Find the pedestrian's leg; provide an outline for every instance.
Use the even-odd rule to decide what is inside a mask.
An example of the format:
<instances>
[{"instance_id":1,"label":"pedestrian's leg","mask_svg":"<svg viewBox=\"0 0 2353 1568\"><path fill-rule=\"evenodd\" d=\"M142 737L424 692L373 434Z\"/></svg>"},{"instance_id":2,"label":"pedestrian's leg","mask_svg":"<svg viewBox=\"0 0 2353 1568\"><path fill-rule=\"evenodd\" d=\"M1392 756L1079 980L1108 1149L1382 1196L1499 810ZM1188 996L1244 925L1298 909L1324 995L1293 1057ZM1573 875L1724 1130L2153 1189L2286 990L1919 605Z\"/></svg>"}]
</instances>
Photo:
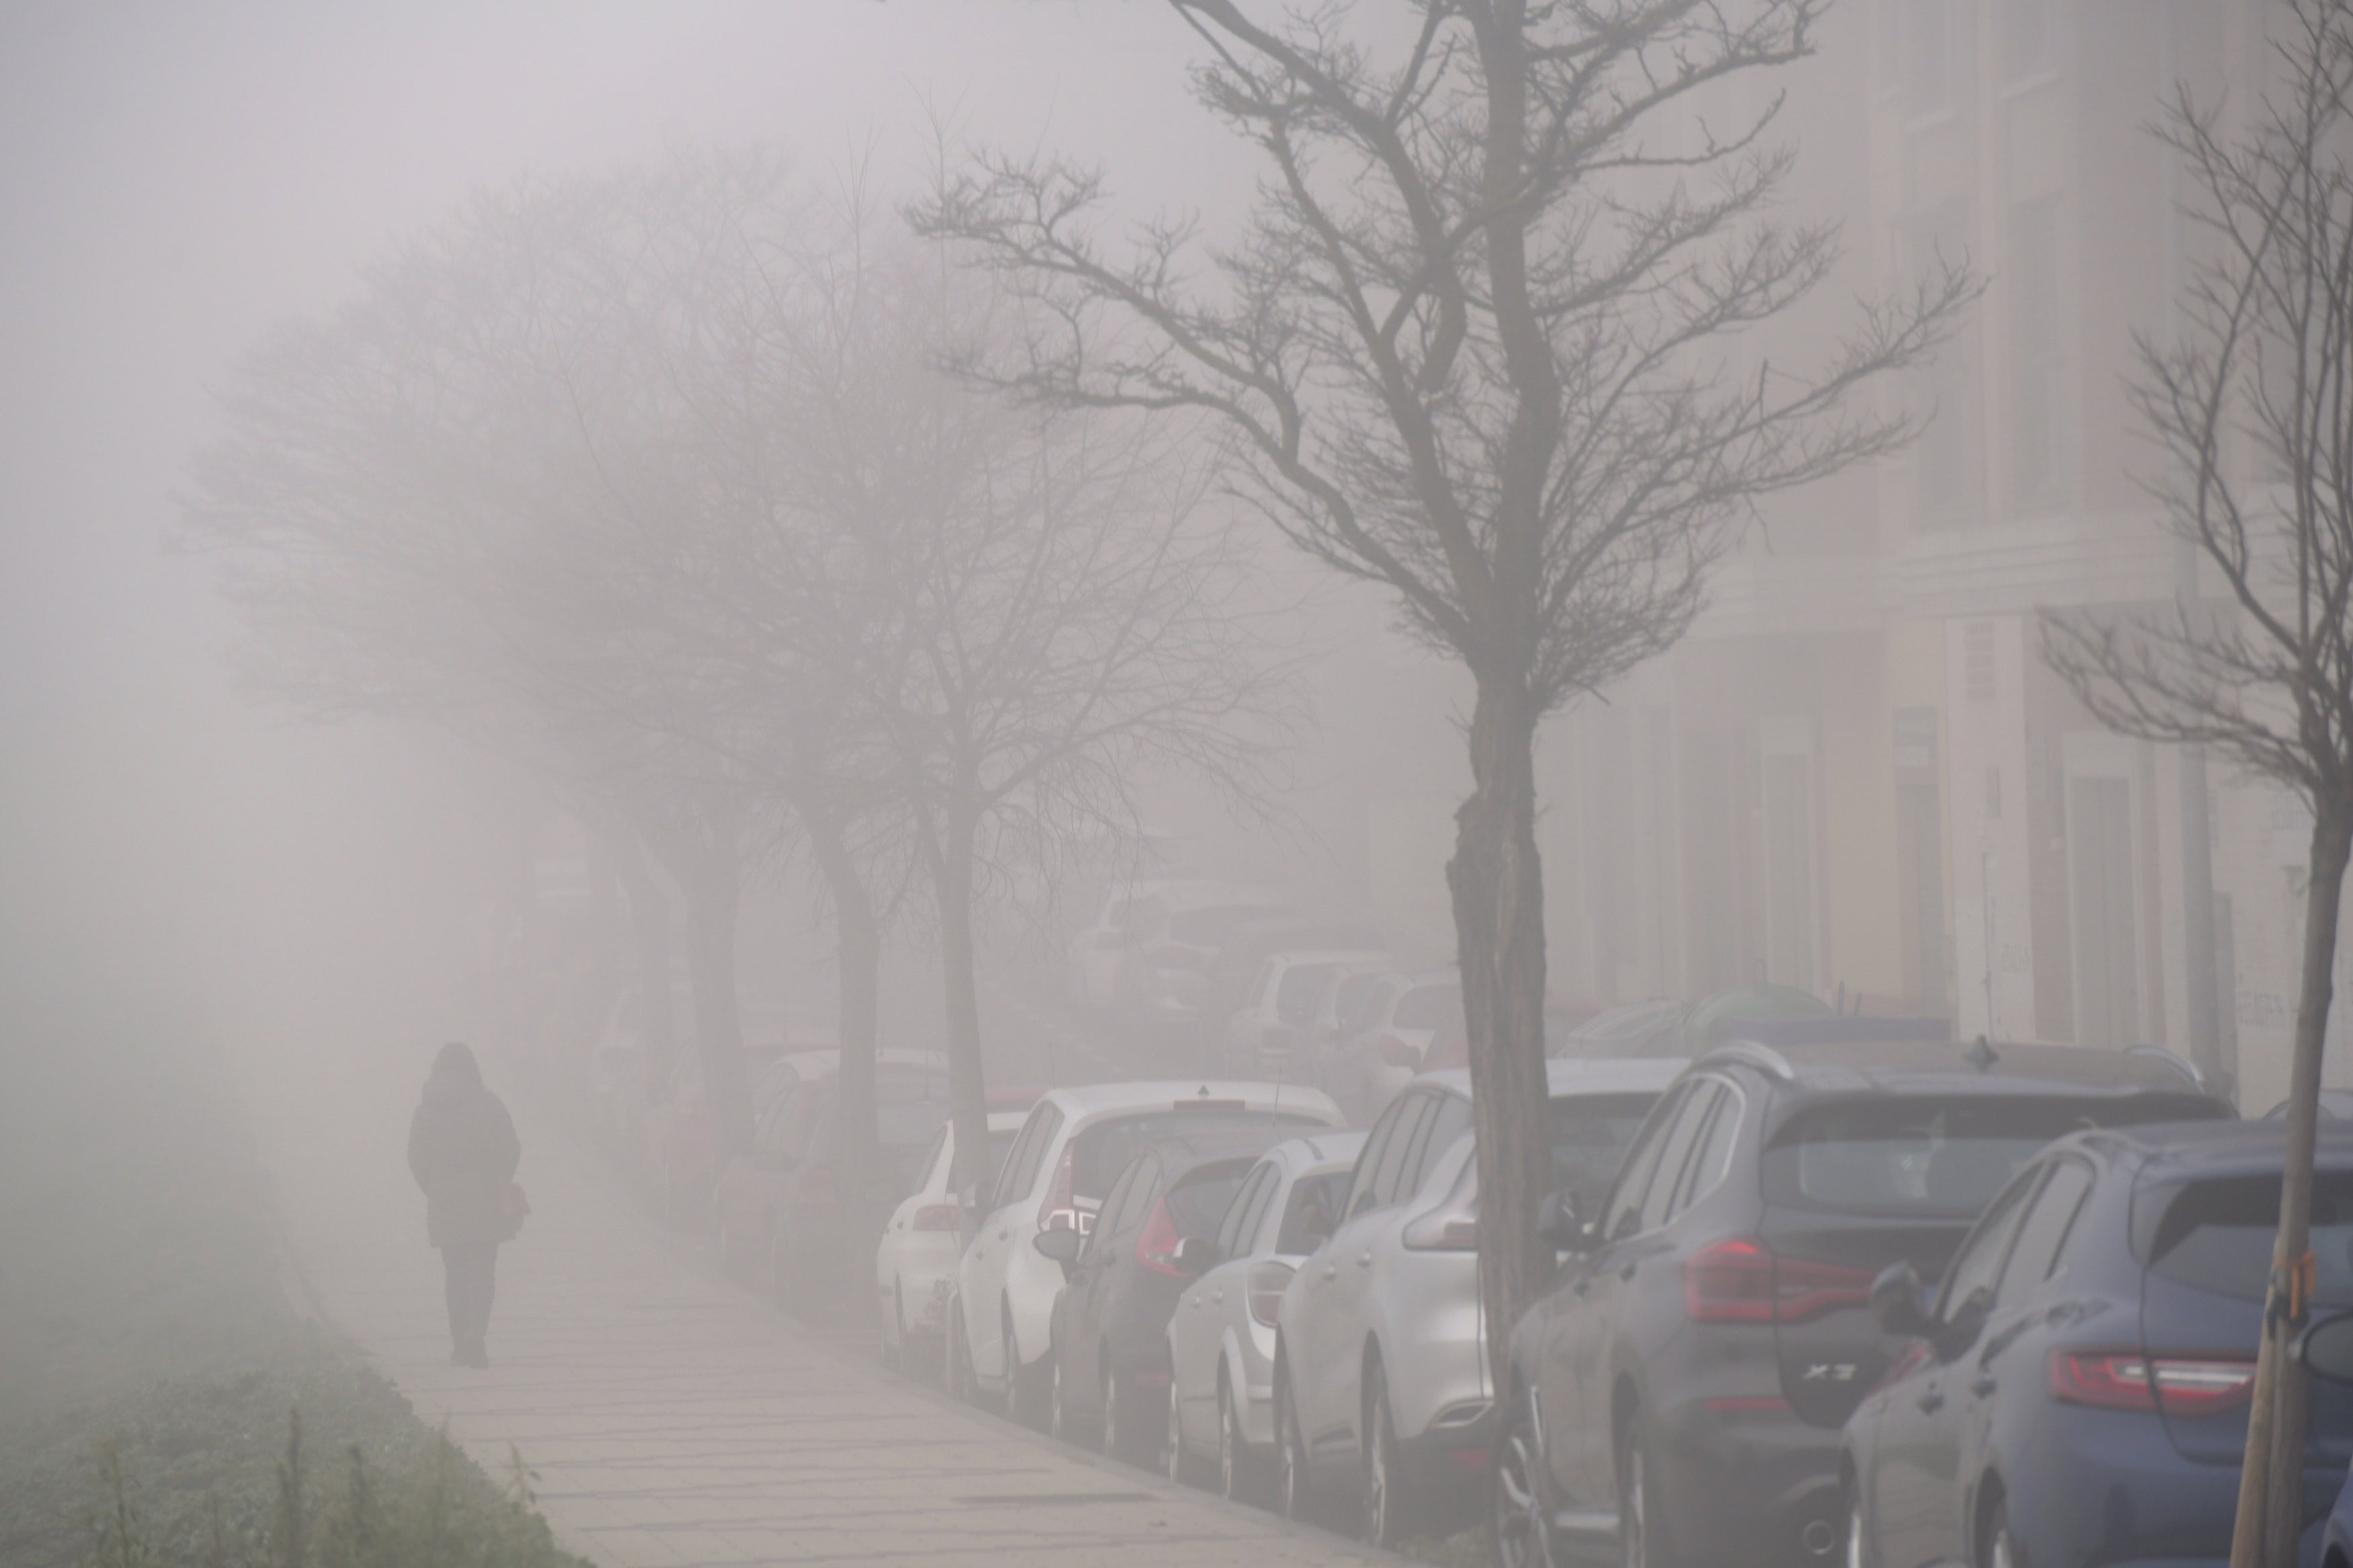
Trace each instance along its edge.
<instances>
[{"instance_id":1,"label":"pedestrian's leg","mask_svg":"<svg viewBox=\"0 0 2353 1568\"><path fill-rule=\"evenodd\" d=\"M473 1344L479 1352L483 1352L495 1291L495 1270L499 1242L485 1243L480 1249L473 1321Z\"/></svg>"},{"instance_id":2,"label":"pedestrian's leg","mask_svg":"<svg viewBox=\"0 0 2353 1568\"><path fill-rule=\"evenodd\" d=\"M471 1290L466 1249L457 1246L446 1246L441 1248L445 1268L445 1298L452 1342L452 1360L462 1363L465 1359L469 1342L468 1326L470 1317Z\"/></svg>"},{"instance_id":3,"label":"pedestrian's leg","mask_svg":"<svg viewBox=\"0 0 2353 1568\"><path fill-rule=\"evenodd\" d=\"M487 1321L488 1272L495 1249L478 1244L451 1245L447 1250L449 1269L451 1324L456 1360L462 1364L486 1364L483 1342Z\"/></svg>"}]
</instances>

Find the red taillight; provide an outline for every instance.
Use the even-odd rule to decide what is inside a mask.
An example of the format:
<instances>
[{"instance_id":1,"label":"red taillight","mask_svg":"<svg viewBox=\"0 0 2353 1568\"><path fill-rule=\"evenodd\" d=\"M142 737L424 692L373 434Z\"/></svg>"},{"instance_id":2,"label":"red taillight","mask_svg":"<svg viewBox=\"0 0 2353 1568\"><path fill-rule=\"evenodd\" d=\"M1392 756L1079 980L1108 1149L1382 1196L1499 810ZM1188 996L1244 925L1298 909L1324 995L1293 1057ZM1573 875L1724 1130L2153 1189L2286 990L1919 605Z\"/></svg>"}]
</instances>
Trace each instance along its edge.
<instances>
[{"instance_id":1,"label":"red taillight","mask_svg":"<svg viewBox=\"0 0 2353 1568\"><path fill-rule=\"evenodd\" d=\"M2186 1416L2213 1415L2234 1407L2249 1398L2254 1379L2254 1363L2246 1360L2207 1358L2149 1358L2137 1352L2054 1353L2049 1360L2049 1391L2053 1400L2101 1408Z\"/></svg>"},{"instance_id":2,"label":"red taillight","mask_svg":"<svg viewBox=\"0 0 2353 1568\"><path fill-rule=\"evenodd\" d=\"M1084 1233L1088 1227L1075 1205L1073 1193L1075 1143L1066 1145L1053 1173L1040 1214L1040 1228L1045 1229L1075 1229Z\"/></svg>"},{"instance_id":3,"label":"red taillight","mask_svg":"<svg viewBox=\"0 0 2353 1568\"><path fill-rule=\"evenodd\" d=\"M1253 1266L1247 1278L1248 1310L1252 1320L1261 1326L1276 1327L1282 1295L1294 1272L1293 1266L1272 1261L1265 1261Z\"/></svg>"},{"instance_id":4,"label":"red taillight","mask_svg":"<svg viewBox=\"0 0 2353 1568\"><path fill-rule=\"evenodd\" d=\"M1189 1278L1176 1263L1176 1254L1182 1238L1165 1197L1155 1203L1136 1242L1136 1259L1144 1267L1172 1277Z\"/></svg>"},{"instance_id":5,"label":"red taillight","mask_svg":"<svg viewBox=\"0 0 2353 1568\"><path fill-rule=\"evenodd\" d=\"M1803 1321L1839 1308L1866 1304L1873 1278L1868 1270L1778 1258L1760 1241L1740 1237L1717 1243L1693 1256L1685 1264L1686 1316L1697 1322L1790 1323Z\"/></svg>"},{"instance_id":6,"label":"red taillight","mask_svg":"<svg viewBox=\"0 0 2353 1568\"><path fill-rule=\"evenodd\" d=\"M910 1222L910 1228L914 1231L935 1232L953 1232L957 1228L958 1212L956 1205L925 1205L915 1211Z\"/></svg>"}]
</instances>

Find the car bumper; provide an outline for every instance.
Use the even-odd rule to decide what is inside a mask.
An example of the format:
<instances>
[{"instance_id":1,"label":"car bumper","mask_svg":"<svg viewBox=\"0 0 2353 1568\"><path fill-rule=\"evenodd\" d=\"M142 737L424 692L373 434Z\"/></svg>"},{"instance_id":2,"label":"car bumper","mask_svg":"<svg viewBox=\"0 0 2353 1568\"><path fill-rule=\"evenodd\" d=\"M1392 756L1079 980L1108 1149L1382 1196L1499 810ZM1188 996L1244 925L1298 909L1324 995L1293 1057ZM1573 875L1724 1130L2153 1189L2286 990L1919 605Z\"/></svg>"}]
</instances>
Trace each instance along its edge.
<instances>
[{"instance_id":1,"label":"car bumper","mask_svg":"<svg viewBox=\"0 0 2353 1568\"><path fill-rule=\"evenodd\" d=\"M2239 1466L2193 1462L2180 1457L2158 1421L2128 1413L2046 1407L2022 1434L2004 1485L2011 1528L2030 1563L2095 1562L2116 1568L2145 1562L2174 1568L2228 1563L2240 1479ZM2307 1468L2305 1488L2306 1527L2298 1556L2307 1565L2318 1563L2327 1516L2347 1478L2342 1468Z\"/></svg>"},{"instance_id":2,"label":"car bumper","mask_svg":"<svg viewBox=\"0 0 2353 1568\"><path fill-rule=\"evenodd\" d=\"M1722 1411L1696 1400L1654 1411L1653 1444L1665 1516L1672 1523L1677 1551L1688 1559L1762 1563L1821 1563L1840 1539L1843 1500L1839 1481L1841 1429L1812 1426L1785 1412Z\"/></svg>"}]
</instances>

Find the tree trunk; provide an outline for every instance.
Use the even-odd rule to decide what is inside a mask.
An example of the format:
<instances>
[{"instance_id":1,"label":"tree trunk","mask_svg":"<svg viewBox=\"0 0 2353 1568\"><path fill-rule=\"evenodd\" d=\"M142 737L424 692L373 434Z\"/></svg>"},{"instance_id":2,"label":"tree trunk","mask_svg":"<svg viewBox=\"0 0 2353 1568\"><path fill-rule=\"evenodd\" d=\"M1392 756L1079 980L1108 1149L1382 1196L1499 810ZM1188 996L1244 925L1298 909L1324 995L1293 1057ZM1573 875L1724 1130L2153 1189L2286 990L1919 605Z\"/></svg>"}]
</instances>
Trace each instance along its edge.
<instances>
[{"instance_id":1,"label":"tree trunk","mask_svg":"<svg viewBox=\"0 0 2353 1568\"><path fill-rule=\"evenodd\" d=\"M1543 1019L1546 981L1540 861L1535 837L1534 741L1538 714L1521 692L1482 682L1469 732L1474 790L1457 813L1459 843L1447 870L1458 935L1473 1097L1479 1189L1479 1265L1489 1362L1502 1388L1511 1328L1550 1279L1553 1263L1537 1237L1538 1212L1551 1186Z\"/></svg>"},{"instance_id":2,"label":"tree trunk","mask_svg":"<svg viewBox=\"0 0 2353 1568\"><path fill-rule=\"evenodd\" d=\"M2318 802L2311 842L2303 970L2289 1094L2281 1209L2233 1537L2231 1568L2294 1568L2303 1521L2304 1448L2307 1403L2305 1373L2286 1352L2306 1321L2309 1303L2294 1283L2307 1258L2322 1054L2332 994L2339 902L2349 854L2353 854L2353 800Z\"/></svg>"},{"instance_id":3,"label":"tree trunk","mask_svg":"<svg viewBox=\"0 0 2353 1568\"><path fill-rule=\"evenodd\" d=\"M802 814L833 907L837 949L840 1162L842 1176L839 1191L847 1235L859 1235L870 1189L880 1174L876 1068L881 945L880 930L870 890L838 826L828 816Z\"/></svg>"},{"instance_id":4,"label":"tree trunk","mask_svg":"<svg viewBox=\"0 0 2353 1568\"><path fill-rule=\"evenodd\" d=\"M740 878L723 848L701 859L685 883L690 965L698 1050L705 1086L729 1150L749 1149L753 1131L747 1069L743 1048L736 980L735 942L741 896Z\"/></svg>"},{"instance_id":5,"label":"tree trunk","mask_svg":"<svg viewBox=\"0 0 2353 1568\"><path fill-rule=\"evenodd\" d=\"M950 1063L950 1088L955 1144L955 1185L958 1194L988 1179L986 1088L977 1003L973 925L973 899L975 826L965 809L950 808L944 836L935 847L933 865L941 931L941 947Z\"/></svg>"},{"instance_id":6,"label":"tree trunk","mask_svg":"<svg viewBox=\"0 0 2353 1568\"><path fill-rule=\"evenodd\" d=\"M629 906L637 976L638 1045L650 1063L667 1071L676 1042L671 975L670 901L634 836L616 832L610 836L616 871Z\"/></svg>"}]
</instances>

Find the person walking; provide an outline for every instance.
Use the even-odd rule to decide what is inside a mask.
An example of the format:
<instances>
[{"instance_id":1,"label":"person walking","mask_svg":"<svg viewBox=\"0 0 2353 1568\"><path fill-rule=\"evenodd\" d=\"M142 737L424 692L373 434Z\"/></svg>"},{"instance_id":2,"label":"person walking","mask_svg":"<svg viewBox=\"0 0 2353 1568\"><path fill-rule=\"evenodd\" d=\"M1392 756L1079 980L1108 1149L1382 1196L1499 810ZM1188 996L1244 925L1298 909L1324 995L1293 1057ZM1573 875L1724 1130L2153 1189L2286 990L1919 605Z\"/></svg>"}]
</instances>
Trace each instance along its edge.
<instances>
[{"instance_id":1,"label":"person walking","mask_svg":"<svg viewBox=\"0 0 2353 1568\"><path fill-rule=\"evenodd\" d=\"M512 1184L522 1151L512 1119L501 1100L485 1087L473 1054L466 1045L453 1041L441 1047L425 1084L408 1136L408 1166L427 1199L427 1241L443 1253L454 1363L487 1367L486 1339L499 1246L514 1234L521 1218L520 1191Z\"/></svg>"}]
</instances>

